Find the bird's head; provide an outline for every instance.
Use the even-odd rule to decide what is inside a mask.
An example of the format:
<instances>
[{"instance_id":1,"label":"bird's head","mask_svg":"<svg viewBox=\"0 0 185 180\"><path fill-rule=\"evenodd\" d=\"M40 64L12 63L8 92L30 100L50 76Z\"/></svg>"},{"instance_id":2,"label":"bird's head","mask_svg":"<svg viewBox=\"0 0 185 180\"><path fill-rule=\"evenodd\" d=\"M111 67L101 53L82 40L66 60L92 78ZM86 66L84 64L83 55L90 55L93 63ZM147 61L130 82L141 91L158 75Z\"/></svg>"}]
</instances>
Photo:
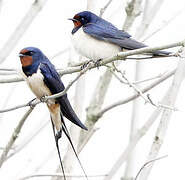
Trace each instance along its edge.
<instances>
[{"instance_id":1,"label":"bird's head","mask_svg":"<svg viewBox=\"0 0 185 180\"><path fill-rule=\"evenodd\" d=\"M81 27L89 23L93 23L97 21L95 20L99 17L97 16L91 12L89 11L84 11L82 12L81 12L75 15L74 17L69 19L70 20L72 20L74 24L74 28L72 32L73 35L80 27Z\"/></svg>"},{"instance_id":2,"label":"bird's head","mask_svg":"<svg viewBox=\"0 0 185 180\"><path fill-rule=\"evenodd\" d=\"M23 49L22 49L19 54L20 60L23 68L24 67L30 66L35 63L38 64L41 60L43 56L43 54L38 48L32 47L28 47Z\"/></svg>"}]
</instances>

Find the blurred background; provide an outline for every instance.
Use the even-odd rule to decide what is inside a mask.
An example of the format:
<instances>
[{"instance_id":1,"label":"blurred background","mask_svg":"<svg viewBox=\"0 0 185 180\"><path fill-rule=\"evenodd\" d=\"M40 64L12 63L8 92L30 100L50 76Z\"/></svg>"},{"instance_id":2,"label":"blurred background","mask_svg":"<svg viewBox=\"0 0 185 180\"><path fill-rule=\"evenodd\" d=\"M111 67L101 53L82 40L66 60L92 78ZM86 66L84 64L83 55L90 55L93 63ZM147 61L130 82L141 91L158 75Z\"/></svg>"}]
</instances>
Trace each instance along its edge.
<instances>
[{"instance_id":1,"label":"blurred background","mask_svg":"<svg viewBox=\"0 0 185 180\"><path fill-rule=\"evenodd\" d=\"M72 22L67 20L80 11L90 10L98 15L103 12L102 17L112 23L120 29L125 29L135 38L152 47L167 44L184 40L185 30L184 20L185 12L185 2L181 0L172 1L156 0L134 0L130 1L124 0L80 0L76 1L26 0L0 0L0 21L1 25L0 32L0 109L4 109L27 103L35 97L24 81L16 82L9 82L14 78L20 77L21 66L18 55L21 49L28 46L39 47L58 69L67 69L71 64L79 62L79 57L72 48L70 39L73 26ZM109 180L105 178L128 180L134 179L142 166L147 162L147 158L156 135L156 131L162 116L157 118L154 124L139 142L133 152L118 167L114 166L127 146L131 141L130 136L134 135L143 125L157 108L149 103L145 103L142 97L135 102L131 101L123 105L118 106L108 111L89 128L94 132L80 153L79 157L90 179ZM37 105L24 124L18 137L9 152L0 170L0 179L7 180L19 180L27 176L38 174L55 174L59 166L59 161L55 145L49 113L45 103ZM88 125L89 119L87 108L91 110L94 99L101 103L97 106L99 111L112 104L128 97L136 93L128 84L121 83L110 71L107 67L101 67L89 71L69 89L68 96L80 119ZM175 105L178 110L173 112L165 139L160 142L162 146L156 158L167 155L167 157L156 162L152 170L147 178L151 180L158 179L184 179L185 146L183 139L185 135L184 127L185 107L184 83L183 81ZM143 83L136 84L138 88L146 87L178 66L179 57L140 60L125 60L117 67L124 72L126 77L132 82L154 78ZM0 114L0 155L2 154L15 128L29 107L26 107ZM60 142L61 153L64 158L64 164L67 174L72 176L79 175L83 177L83 173L75 157L71 154L67 139L63 136ZM153 102L159 103L173 82L173 76L148 91ZM77 126L70 128L71 123L66 120L66 124L70 130L73 141L77 149L80 145L81 132ZM62 75L62 80L66 86L72 80L76 77L78 73ZM131 25L127 22L130 18L127 11L129 2L136 9L132 15ZM108 70L113 79L109 82L101 82ZM107 90L102 91L105 97L100 97L101 88L96 87L98 83L103 88L108 85ZM36 177L32 179L56 180L56 177ZM108 176L112 167L116 167L112 177ZM178 51L180 47L170 49L173 53ZM89 132L84 132L83 137L89 136ZM120 73L115 73L121 78Z\"/></svg>"}]
</instances>

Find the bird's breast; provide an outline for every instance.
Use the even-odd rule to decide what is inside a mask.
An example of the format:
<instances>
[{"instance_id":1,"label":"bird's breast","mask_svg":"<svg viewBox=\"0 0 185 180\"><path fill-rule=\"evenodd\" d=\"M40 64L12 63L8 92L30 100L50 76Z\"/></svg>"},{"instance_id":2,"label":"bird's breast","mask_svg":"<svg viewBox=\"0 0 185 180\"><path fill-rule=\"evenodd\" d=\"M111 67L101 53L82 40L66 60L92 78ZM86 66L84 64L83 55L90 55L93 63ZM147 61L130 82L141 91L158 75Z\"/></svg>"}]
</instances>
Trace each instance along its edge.
<instances>
[{"instance_id":1,"label":"bird's breast","mask_svg":"<svg viewBox=\"0 0 185 180\"><path fill-rule=\"evenodd\" d=\"M122 50L121 49L119 46L118 46L105 41L96 39L85 33L81 27L77 32L72 35L72 43L76 51L80 54L92 60L96 60L110 57L115 55Z\"/></svg>"},{"instance_id":2,"label":"bird's breast","mask_svg":"<svg viewBox=\"0 0 185 180\"><path fill-rule=\"evenodd\" d=\"M60 112L60 105L58 104L48 104L48 108L50 112L51 116L51 118L55 127L57 131L60 131L62 127L62 124Z\"/></svg>"},{"instance_id":3,"label":"bird's breast","mask_svg":"<svg viewBox=\"0 0 185 180\"><path fill-rule=\"evenodd\" d=\"M40 98L44 96L51 95L51 91L49 89L45 84L43 80L44 80L44 76L41 73L39 68L37 72L37 73L32 74L32 76L28 76L26 80L29 86L32 91L37 97L38 98Z\"/></svg>"}]
</instances>

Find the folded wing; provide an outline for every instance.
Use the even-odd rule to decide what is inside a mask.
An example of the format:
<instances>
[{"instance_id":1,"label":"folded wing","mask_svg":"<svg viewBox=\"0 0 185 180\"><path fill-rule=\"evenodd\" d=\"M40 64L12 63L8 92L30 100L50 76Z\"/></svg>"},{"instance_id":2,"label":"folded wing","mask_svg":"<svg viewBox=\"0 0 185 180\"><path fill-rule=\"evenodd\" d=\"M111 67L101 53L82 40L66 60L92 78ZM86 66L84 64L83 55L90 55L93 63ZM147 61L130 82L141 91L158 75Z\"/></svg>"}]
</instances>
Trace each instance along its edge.
<instances>
[{"instance_id":1,"label":"folded wing","mask_svg":"<svg viewBox=\"0 0 185 180\"><path fill-rule=\"evenodd\" d=\"M40 66L41 73L43 74L44 78L44 82L46 85L50 90L52 94L55 94L61 92L65 89L64 85L61 80L59 75L55 69L55 68L52 64L48 62L49 63L41 63ZM66 94L58 98L57 99L58 103L59 102L62 114L69 120L75 124L83 129L87 130L87 129L82 123L77 116L72 107L67 97L67 94Z\"/></svg>"}]
</instances>

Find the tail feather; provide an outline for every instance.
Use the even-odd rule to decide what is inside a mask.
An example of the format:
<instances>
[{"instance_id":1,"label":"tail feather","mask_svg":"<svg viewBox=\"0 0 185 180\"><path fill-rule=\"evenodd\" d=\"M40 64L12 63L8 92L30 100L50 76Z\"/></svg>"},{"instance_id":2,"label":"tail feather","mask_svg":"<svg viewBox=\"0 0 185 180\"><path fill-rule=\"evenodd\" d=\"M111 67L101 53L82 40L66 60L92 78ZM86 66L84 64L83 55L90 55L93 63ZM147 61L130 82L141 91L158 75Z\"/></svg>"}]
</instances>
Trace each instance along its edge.
<instances>
[{"instance_id":1,"label":"tail feather","mask_svg":"<svg viewBox=\"0 0 185 180\"><path fill-rule=\"evenodd\" d=\"M53 123L52 119L51 119L53 131L55 139L56 145L57 150L59 158L62 171L64 180L66 180L66 178L64 168L61 157L60 153L59 144L58 146L58 141L59 139L57 135L56 137L55 127ZM62 134L62 131L61 132Z\"/></svg>"},{"instance_id":2,"label":"tail feather","mask_svg":"<svg viewBox=\"0 0 185 180\"><path fill-rule=\"evenodd\" d=\"M73 109L67 97L68 96L62 96L59 100L60 105L62 114L69 120L73 123L85 130L87 130L87 128L79 119Z\"/></svg>"},{"instance_id":3,"label":"tail feather","mask_svg":"<svg viewBox=\"0 0 185 180\"><path fill-rule=\"evenodd\" d=\"M152 55L157 56L168 56L172 53L171 52L165 51L161 51L159 50L152 53L154 54Z\"/></svg>"},{"instance_id":4,"label":"tail feather","mask_svg":"<svg viewBox=\"0 0 185 180\"><path fill-rule=\"evenodd\" d=\"M88 180L87 174L86 173L79 158L77 153L75 149L71 139L69 133L65 124L63 120L62 127L62 129L64 132L69 141L72 148L79 163L81 168L82 169L85 176L87 180Z\"/></svg>"},{"instance_id":5,"label":"tail feather","mask_svg":"<svg viewBox=\"0 0 185 180\"><path fill-rule=\"evenodd\" d=\"M131 50L143 48L148 47L148 46L143 43L139 42L134 39L130 38L127 38L123 39L113 39L113 41L114 41L118 44L124 49ZM153 54L153 56L168 56L172 53L171 52L158 50L152 53L148 53L150 54Z\"/></svg>"}]
</instances>

